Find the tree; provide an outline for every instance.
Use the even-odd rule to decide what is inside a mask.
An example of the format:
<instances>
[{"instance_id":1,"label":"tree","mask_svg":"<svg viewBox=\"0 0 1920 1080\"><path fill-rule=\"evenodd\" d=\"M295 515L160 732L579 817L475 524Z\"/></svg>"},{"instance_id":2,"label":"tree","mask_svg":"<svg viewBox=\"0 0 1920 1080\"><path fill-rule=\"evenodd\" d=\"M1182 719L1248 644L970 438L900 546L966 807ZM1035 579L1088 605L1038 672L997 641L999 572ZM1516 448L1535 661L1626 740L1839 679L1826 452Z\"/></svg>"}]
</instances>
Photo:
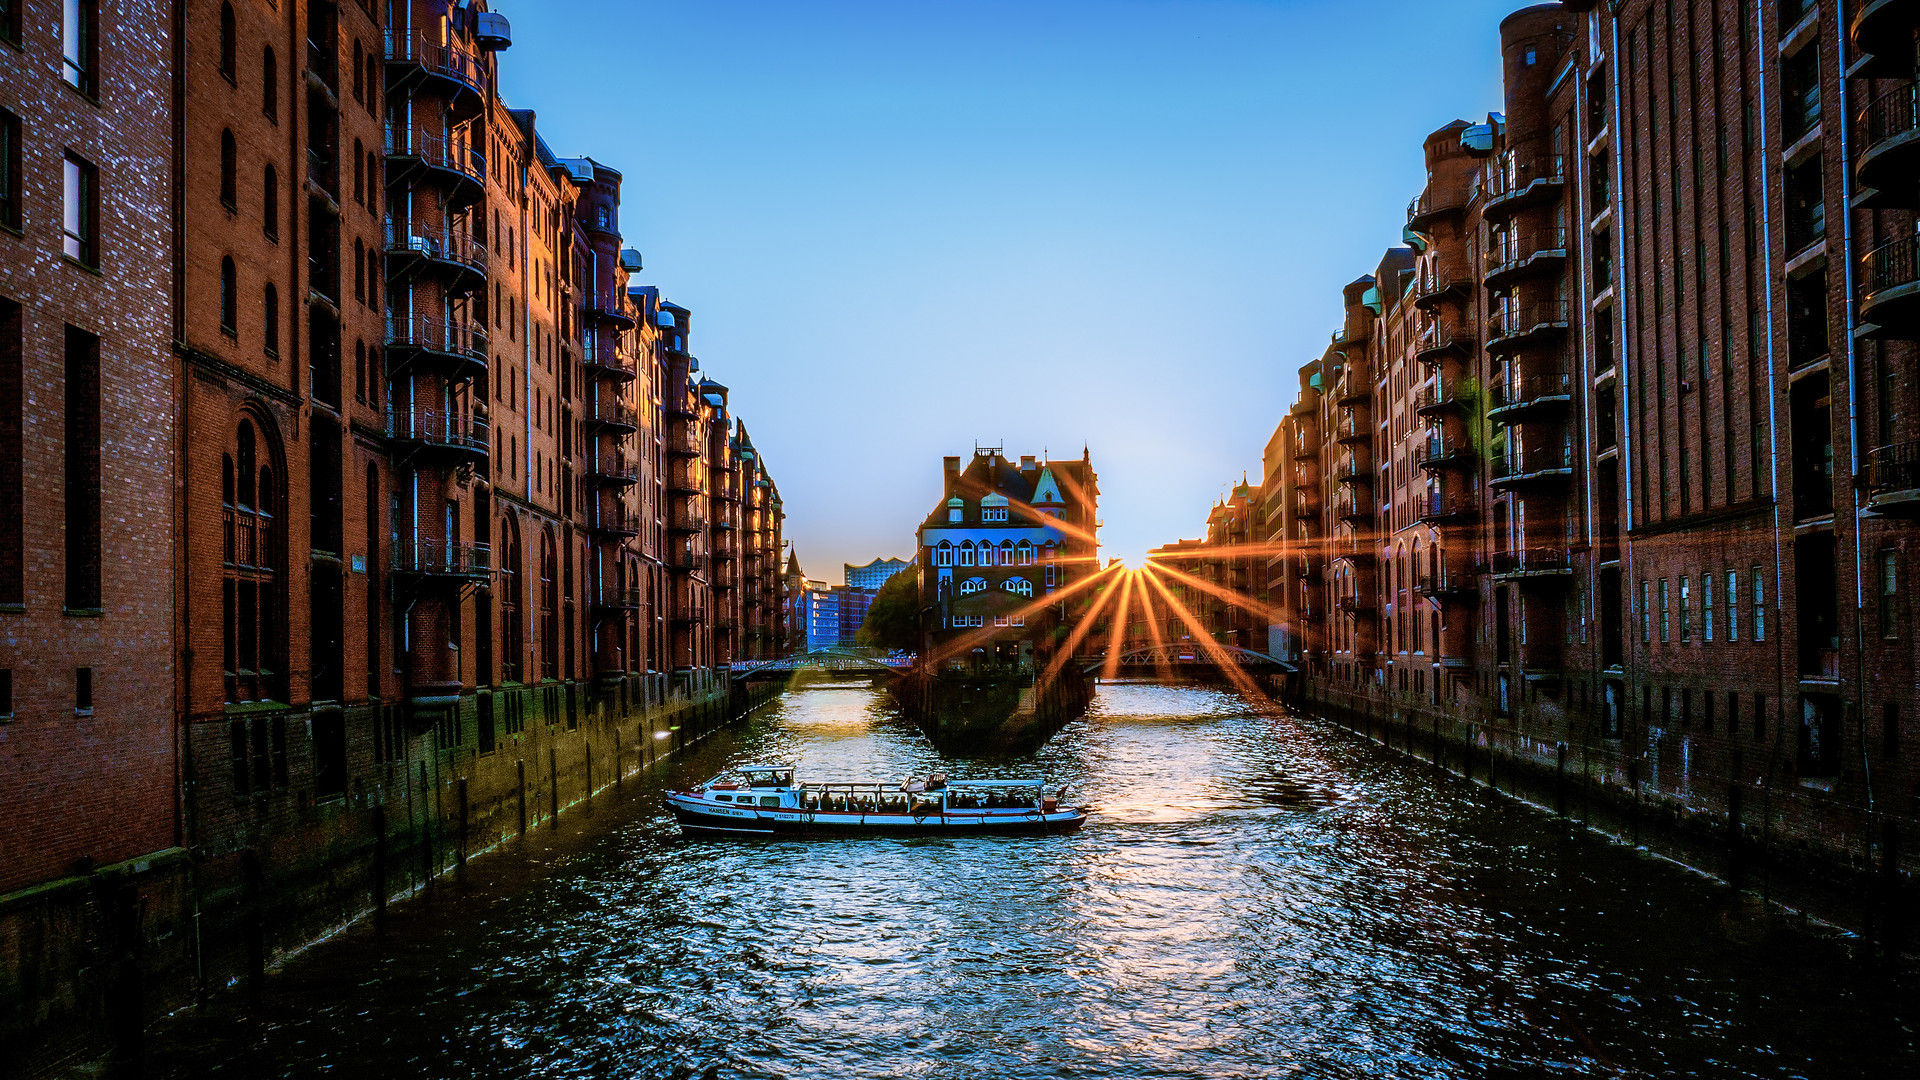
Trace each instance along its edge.
<instances>
[{"instance_id":1,"label":"tree","mask_svg":"<svg viewBox=\"0 0 1920 1080\"><path fill-rule=\"evenodd\" d=\"M919 602L917 574L915 568L910 567L892 575L879 590L856 634L857 643L864 646L910 651L918 647L918 616Z\"/></svg>"}]
</instances>

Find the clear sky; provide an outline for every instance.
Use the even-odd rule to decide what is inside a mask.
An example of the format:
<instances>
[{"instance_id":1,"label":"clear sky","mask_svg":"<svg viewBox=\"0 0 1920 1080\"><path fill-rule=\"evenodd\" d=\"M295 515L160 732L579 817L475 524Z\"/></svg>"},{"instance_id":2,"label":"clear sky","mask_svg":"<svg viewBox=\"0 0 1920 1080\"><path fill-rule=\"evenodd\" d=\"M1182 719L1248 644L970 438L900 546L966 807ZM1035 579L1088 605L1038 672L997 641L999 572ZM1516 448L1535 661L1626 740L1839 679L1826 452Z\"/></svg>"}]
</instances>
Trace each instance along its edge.
<instances>
[{"instance_id":1,"label":"clear sky","mask_svg":"<svg viewBox=\"0 0 1920 1080\"><path fill-rule=\"evenodd\" d=\"M810 576L839 582L841 563L911 553L913 530L939 498L941 456L1001 443L1009 456L1091 452L1100 477L1104 551L1132 560L1156 544L1201 534L1207 507L1245 472L1258 483L1260 450L1294 396L1299 366L1318 355L1340 319L1340 290L1401 238L1405 205L1424 183L1421 140L1444 122L1500 110L1497 24L1518 2L1375 0L494 0L515 28L501 87L512 105L531 109L556 154L593 157L624 171L622 233L646 258L645 280L694 312L692 345L705 373L724 384L782 491L789 536Z\"/></svg>"}]
</instances>

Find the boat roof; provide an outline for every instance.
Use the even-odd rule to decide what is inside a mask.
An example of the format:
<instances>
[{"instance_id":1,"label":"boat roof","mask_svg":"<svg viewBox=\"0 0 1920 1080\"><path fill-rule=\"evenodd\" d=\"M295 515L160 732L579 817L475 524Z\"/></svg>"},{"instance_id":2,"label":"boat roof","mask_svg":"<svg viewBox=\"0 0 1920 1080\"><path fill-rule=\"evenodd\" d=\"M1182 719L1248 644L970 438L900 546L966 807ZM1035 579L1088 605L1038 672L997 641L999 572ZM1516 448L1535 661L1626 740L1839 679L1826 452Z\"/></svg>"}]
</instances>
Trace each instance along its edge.
<instances>
[{"instance_id":1,"label":"boat roof","mask_svg":"<svg viewBox=\"0 0 1920 1080\"><path fill-rule=\"evenodd\" d=\"M750 764L737 767L737 771L743 772L762 771L792 771L795 766L776 764Z\"/></svg>"},{"instance_id":2,"label":"boat roof","mask_svg":"<svg viewBox=\"0 0 1920 1080\"><path fill-rule=\"evenodd\" d=\"M1043 786L1045 782L1043 778L1033 778L1018 780L948 780L946 786L950 788L957 787L1014 787Z\"/></svg>"}]
</instances>

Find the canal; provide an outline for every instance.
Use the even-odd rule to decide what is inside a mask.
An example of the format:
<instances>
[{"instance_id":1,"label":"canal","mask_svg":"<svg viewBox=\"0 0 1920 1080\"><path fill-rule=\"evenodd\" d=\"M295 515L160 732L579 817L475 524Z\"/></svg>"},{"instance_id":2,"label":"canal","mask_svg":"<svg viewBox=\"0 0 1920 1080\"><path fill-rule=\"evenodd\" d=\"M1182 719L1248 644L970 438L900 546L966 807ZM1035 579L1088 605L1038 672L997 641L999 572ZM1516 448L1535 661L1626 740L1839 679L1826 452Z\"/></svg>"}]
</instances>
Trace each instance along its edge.
<instances>
[{"instance_id":1,"label":"canal","mask_svg":"<svg viewBox=\"0 0 1920 1080\"><path fill-rule=\"evenodd\" d=\"M1914 974L1852 960L1844 941L1776 915L1680 868L1577 833L1540 814L1377 749L1322 721L1257 710L1226 690L1122 684L1101 687L1092 710L1031 758L1005 762L942 761L879 693L859 686L795 690L685 760L469 867L466 880L395 908L384 928L356 927L288 964L254 1001L236 993L167 1025L149 1041L148 1076L609 1077L1071 1077L1916 1076ZM956 776L1043 773L1098 810L1084 831L1062 838L683 842L660 806L660 791L753 759L797 762L804 779L891 778L943 768Z\"/></svg>"}]
</instances>

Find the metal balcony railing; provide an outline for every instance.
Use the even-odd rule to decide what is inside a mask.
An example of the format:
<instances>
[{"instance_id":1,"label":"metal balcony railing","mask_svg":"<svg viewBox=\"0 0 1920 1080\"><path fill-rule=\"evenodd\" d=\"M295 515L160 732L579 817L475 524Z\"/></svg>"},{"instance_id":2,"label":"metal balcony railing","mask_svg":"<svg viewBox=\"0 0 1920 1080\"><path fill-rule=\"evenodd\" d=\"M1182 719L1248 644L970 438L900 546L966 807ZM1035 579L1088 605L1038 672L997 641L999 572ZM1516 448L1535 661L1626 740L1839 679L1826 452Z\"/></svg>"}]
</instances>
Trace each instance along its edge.
<instances>
[{"instance_id":1,"label":"metal balcony railing","mask_svg":"<svg viewBox=\"0 0 1920 1080\"><path fill-rule=\"evenodd\" d=\"M1437 437L1430 436L1416 453L1416 464L1423 468L1435 468L1464 461L1471 457L1472 445L1466 438Z\"/></svg>"},{"instance_id":2,"label":"metal balcony railing","mask_svg":"<svg viewBox=\"0 0 1920 1080\"><path fill-rule=\"evenodd\" d=\"M418 314L410 316L389 312L386 321L386 339L389 349L418 349L455 356L485 364L488 353L488 336L486 331L474 323L459 319L446 319Z\"/></svg>"},{"instance_id":3,"label":"metal balcony railing","mask_svg":"<svg viewBox=\"0 0 1920 1080\"><path fill-rule=\"evenodd\" d=\"M1495 484L1528 478L1553 476L1571 472L1573 465L1571 452L1565 449L1539 448L1494 458L1490 463L1490 480Z\"/></svg>"},{"instance_id":4,"label":"metal balcony railing","mask_svg":"<svg viewBox=\"0 0 1920 1080\"><path fill-rule=\"evenodd\" d=\"M589 425L619 428L630 430L638 428L638 416L635 410L621 402L604 400L596 395L592 402L592 406L586 419Z\"/></svg>"},{"instance_id":5,"label":"metal balcony railing","mask_svg":"<svg viewBox=\"0 0 1920 1080\"><path fill-rule=\"evenodd\" d=\"M594 600L595 605L605 609L624 610L638 609L641 605L642 590L636 587L630 588L609 587L601 590L599 597Z\"/></svg>"},{"instance_id":6,"label":"metal balcony railing","mask_svg":"<svg viewBox=\"0 0 1920 1080\"><path fill-rule=\"evenodd\" d=\"M1407 228L1417 231L1422 231L1440 216L1463 209L1467 201L1465 192L1444 190L1436 192L1431 182L1420 194L1410 201L1407 210Z\"/></svg>"},{"instance_id":7,"label":"metal balcony railing","mask_svg":"<svg viewBox=\"0 0 1920 1080\"><path fill-rule=\"evenodd\" d=\"M1487 319L1487 344L1490 351L1516 347L1531 336L1549 330L1564 330L1568 322L1568 307L1564 301L1548 301L1497 310Z\"/></svg>"},{"instance_id":8,"label":"metal balcony railing","mask_svg":"<svg viewBox=\"0 0 1920 1080\"><path fill-rule=\"evenodd\" d=\"M404 410L388 407L386 435L391 439L426 443L469 451L484 455L491 450L491 437L489 421L481 416L422 407Z\"/></svg>"},{"instance_id":9,"label":"metal balcony railing","mask_svg":"<svg viewBox=\"0 0 1920 1080\"><path fill-rule=\"evenodd\" d=\"M1543 266L1565 259L1567 247L1567 230L1563 228L1548 228L1525 233L1493 234L1493 240L1486 253L1486 277L1490 286L1530 266Z\"/></svg>"},{"instance_id":10,"label":"metal balcony railing","mask_svg":"<svg viewBox=\"0 0 1920 1080\"><path fill-rule=\"evenodd\" d=\"M413 34L389 30L385 36L385 59L391 63L412 64L435 76L451 80L477 93L483 89L482 67L476 57L460 47L428 41L424 32Z\"/></svg>"},{"instance_id":11,"label":"metal balcony railing","mask_svg":"<svg viewBox=\"0 0 1920 1080\"><path fill-rule=\"evenodd\" d=\"M1413 502L1417 521L1434 522L1470 516L1477 511L1477 506L1471 497L1461 493L1439 492L1427 492L1416 496Z\"/></svg>"},{"instance_id":12,"label":"metal balcony railing","mask_svg":"<svg viewBox=\"0 0 1920 1080\"><path fill-rule=\"evenodd\" d=\"M1492 419L1517 416L1525 410L1538 406L1566 404L1570 402L1573 391L1573 376L1567 371L1514 369L1507 373L1505 380L1490 387L1488 417Z\"/></svg>"},{"instance_id":13,"label":"metal balcony railing","mask_svg":"<svg viewBox=\"0 0 1920 1080\"><path fill-rule=\"evenodd\" d=\"M1429 573L1417 577L1414 592L1424 597L1441 598L1464 595L1477 591L1478 575L1472 572L1444 569L1437 573Z\"/></svg>"},{"instance_id":14,"label":"metal balcony railing","mask_svg":"<svg viewBox=\"0 0 1920 1080\"><path fill-rule=\"evenodd\" d=\"M1529 547L1492 552L1491 569L1495 576L1514 576L1570 573L1572 568L1572 554L1564 548L1540 547Z\"/></svg>"},{"instance_id":15,"label":"metal balcony railing","mask_svg":"<svg viewBox=\"0 0 1920 1080\"><path fill-rule=\"evenodd\" d=\"M446 230L428 230L422 233L403 233L395 222L388 221L386 228L386 251L389 258L423 257L436 262L453 263L484 275L488 271L489 255L487 247L469 235Z\"/></svg>"},{"instance_id":16,"label":"metal balcony railing","mask_svg":"<svg viewBox=\"0 0 1920 1080\"><path fill-rule=\"evenodd\" d=\"M1474 342L1472 335L1451 325L1438 322L1429 322L1420 332L1416 340L1416 359L1424 363L1435 363L1448 351L1470 352Z\"/></svg>"},{"instance_id":17,"label":"metal balcony railing","mask_svg":"<svg viewBox=\"0 0 1920 1080\"><path fill-rule=\"evenodd\" d=\"M629 483L637 481L638 469L638 460L623 453L608 451L603 449L593 455L588 469L589 475L599 482L618 483Z\"/></svg>"},{"instance_id":18,"label":"metal balcony railing","mask_svg":"<svg viewBox=\"0 0 1920 1080\"><path fill-rule=\"evenodd\" d=\"M1459 378L1443 379L1436 377L1433 381L1421 387L1416 396L1416 412L1423 414L1441 411L1468 404L1471 400L1470 388L1475 385L1468 380Z\"/></svg>"},{"instance_id":19,"label":"metal balcony railing","mask_svg":"<svg viewBox=\"0 0 1920 1080\"><path fill-rule=\"evenodd\" d=\"M593 506L589 515L589 527L593 530L615 535L634 535L638 533L639 517L628 512L624 505L616 504L611 506L598 504Z\"/></svg>"},{"instance_id":20,"label":"metal balcony railing","mask_svg":"<svg viewBox=\"0 0 1920 1080\"><path fill-rule=\"evenodd\" d=\"M1865 475L1866 486L1870 493L1877 494L1920 489L1920 441L1875 447L1867 456Z\"/></svg>"},{"instance_id":21,"label":"metal balcony railing","mask_svg":"<svg viewBox=\"0 0 1920 1080\"><path fill-rule=\"evenodd\" d=\"M1920 282L1920 236L1905 236L1880 245L1867 252L1861 259L1863 270L1861 281L1863 292L1863 305L1871 302L1868 298L1874 294Z\"/></svg>"},{"instance_id":22,"label":"metal balcony railing","mask_svg":"<svg viewBox=\"0 0 1920 1080\"><path fill-rule=\"evenodd\" d=\"M1497 157L1483 179L1484 201L1481 212L1483 216L1495 216L1556 192L1565 181L1565 158L1559 154L1542 154L1524 155L1509 151Z\"/></svg>"},{"instance_id":23,"label":"metal balcony railing","mask_svg":"<svg viewBox=\"0 0 1920 1080\"><path fill-rule=\"evenodd\" d=\"M490 576L492 570L490 545L481 542L436 540L428 538L415 538L412 542L403 541L393 546L392 569L397 573L452 577L483 578Z\"/></svg>"},{"instance_id":24,"label":"metal balcony railing","mask_svg":"<svg viewBox=\"0 0 1920 1080\"><path fill-rule=\"evenodd\" d=\"M450 139L444 135L389 125L386 129L386 153L388 157L416 159L430 167L459 175L476 184L484 184L487 175L485 155L477 148L463 141Z\"/></svg>"}]
</instances>

